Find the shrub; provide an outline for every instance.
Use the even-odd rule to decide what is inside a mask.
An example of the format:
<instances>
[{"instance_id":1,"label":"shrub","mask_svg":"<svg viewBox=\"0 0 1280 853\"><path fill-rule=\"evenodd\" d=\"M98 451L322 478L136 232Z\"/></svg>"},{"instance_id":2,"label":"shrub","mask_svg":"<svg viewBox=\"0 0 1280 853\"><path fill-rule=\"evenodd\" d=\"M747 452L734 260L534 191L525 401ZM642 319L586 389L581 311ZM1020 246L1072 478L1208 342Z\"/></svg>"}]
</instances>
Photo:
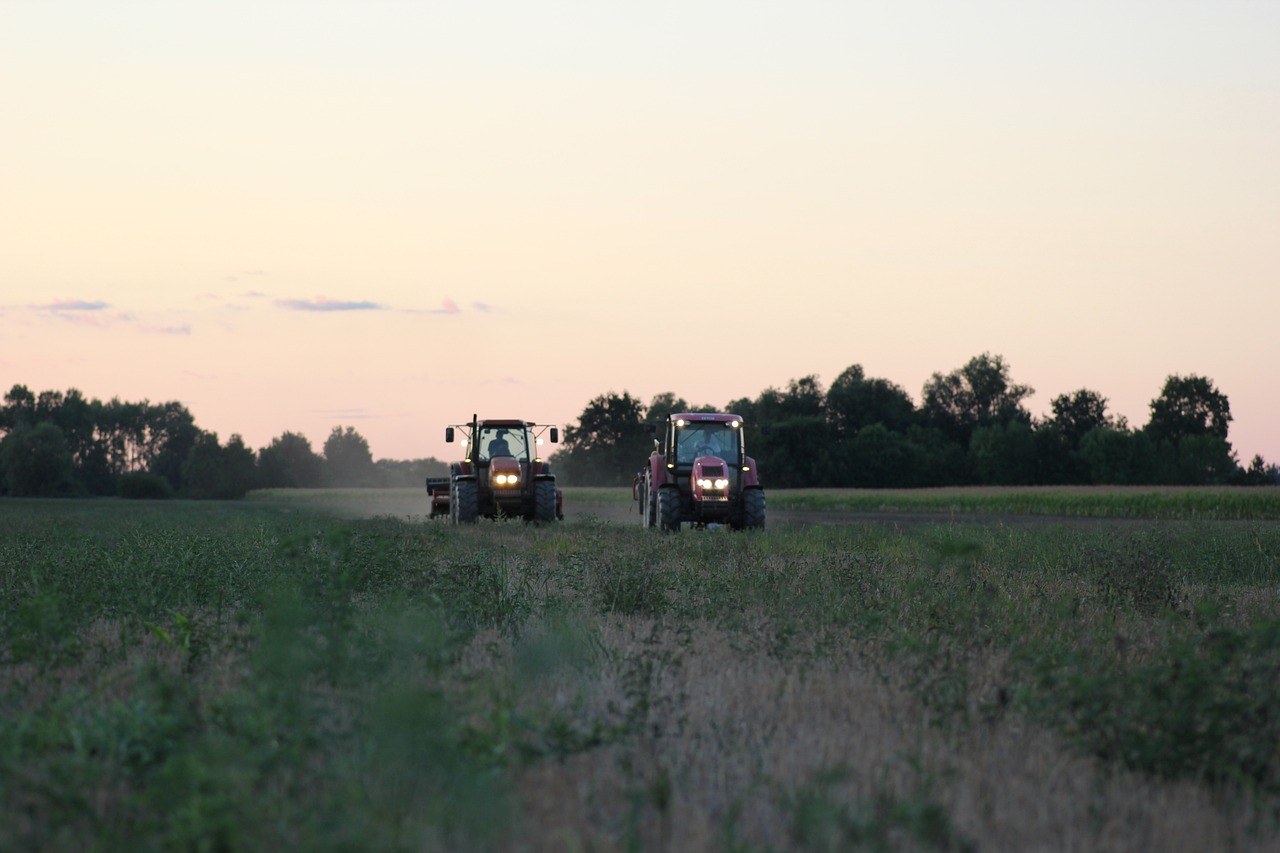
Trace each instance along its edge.
<instances>
[{"instance_id":1,"label":"shrub","mask_svg":"<svg viewBox=\"0 0 1280 853\"><path fill-rule=\"evenodd\" d=\"M173 491L171 486L165 478L159 475L143 471L126 473L119 478L118 492L120 497L128 499L167 499L173 497Z\"/></svg>"}]
</instances>

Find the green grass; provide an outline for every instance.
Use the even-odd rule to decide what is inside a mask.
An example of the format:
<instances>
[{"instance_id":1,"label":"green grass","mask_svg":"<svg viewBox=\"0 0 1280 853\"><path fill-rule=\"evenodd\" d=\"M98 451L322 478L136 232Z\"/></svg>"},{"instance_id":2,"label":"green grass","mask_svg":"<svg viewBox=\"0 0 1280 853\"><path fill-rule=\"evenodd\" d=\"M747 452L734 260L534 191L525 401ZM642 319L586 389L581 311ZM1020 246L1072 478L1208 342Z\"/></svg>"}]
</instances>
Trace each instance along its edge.
<instances>
[{"instance_id":1,"label":"green grass","mask_svg":"<svg viewBox=\"0 0 1280 853\"><path fill-rule=\"evenodd\" d=\"M1039 725L1111 774L1206 789L1203 823L1268 840L1280 797L1280 528L1271 524L1162 523L1134 529L925 525L903 532L872 525L659 534L583 516L552 527L490 522L460 529L405 513L415 496L317 492L259 493L245 503L0 500L0 849L223 848L398 849L517 848L522 837L599 848L661 848L672 833L708 826L704 849L816 849L853 846L939 850L1013 846L992 816L965 810L956 767L919 746L865 766L843 767L812 742L785 747L810 773L759 759L783 734L830 726L837 756L860 736L826 711L800 727L766 721L750 747L740 745L747 710L770 717L773 700L720 705L707 678L685 679L701 665L716 674L715 691L759 691L775 671L784 686L867 669L921 714L914 738L952 744ZM1080 809L1124 823L1138 806L1091 797ZM990 786L1014 772L996 767ZM611 490L574 498L614 499Z\"/></svg>"},{"instance_id":2,"label":"green grass","mask_svg":"<svg viewBox=\"0 0 1280 853\"><path fill-rule=\"evenodd\" d=\"M775 509L819 511L968 513L1166 519L1246 520L1280 520L1280 488L1049 487L1027 488L1010 487L907 490L781 490L768 492L770 506Z\"/></svg>"}]
</instances>

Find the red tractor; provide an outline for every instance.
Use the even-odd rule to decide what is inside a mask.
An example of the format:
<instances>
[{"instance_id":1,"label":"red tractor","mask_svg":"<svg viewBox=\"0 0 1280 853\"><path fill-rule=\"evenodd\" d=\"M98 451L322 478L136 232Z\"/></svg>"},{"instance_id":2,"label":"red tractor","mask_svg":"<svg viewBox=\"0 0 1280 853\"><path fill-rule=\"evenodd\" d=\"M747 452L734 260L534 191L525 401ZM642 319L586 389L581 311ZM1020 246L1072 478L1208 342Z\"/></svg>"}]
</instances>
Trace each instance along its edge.
<instances>
[{"instance_id":1,"label":"red tractor","mask_svg":"<svg viewBox=\"0 0 1280 853\"><path fill-rule=\"evenodd\" d=\"M726 524L735 529L764 529L766 504L755 461L744 453L742 418L738 415L717 413L672 413L667 419L664 437L660 444L655 438L655 448L645 468L633 480L633 497L639 504L639 511L645 528L660 526L665 531L678 531L684 521L701 528L711 524ZM649 424L646 429L656 433L656 425Z\"/></svg>"},{"instance_id":2,"label":"red tractor","mask_svg":"<svg viewBox=\"0 0 1280 853\"><path fill-rule=\"evenodd\" d=\"M558 443L558 427L517 420L478 420L474 414L471 424L448 425L445 440L452 443L460 430L465 459L451 465L451 476L426 478L426 488L431 500L430 517L448 515L454 524L473 523L480 518L522 518L528 521L552 521L563 519L562 494L548 465L538 452L546 432L551 443Z\"/></svg>"}]
</instances>

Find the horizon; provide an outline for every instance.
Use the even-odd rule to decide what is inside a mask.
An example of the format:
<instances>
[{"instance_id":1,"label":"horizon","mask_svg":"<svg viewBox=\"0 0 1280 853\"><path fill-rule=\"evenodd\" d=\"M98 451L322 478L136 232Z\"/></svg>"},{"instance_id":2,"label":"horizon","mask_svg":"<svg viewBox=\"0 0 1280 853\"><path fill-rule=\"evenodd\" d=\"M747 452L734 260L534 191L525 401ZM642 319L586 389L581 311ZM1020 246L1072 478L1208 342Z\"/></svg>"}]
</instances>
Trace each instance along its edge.
<instances>
[{"instance_id":1,"label":"horizon","mask_svg":"<svg viewBox=\"0 0 1280 853\"><path fill-rule=\"evenodd\" d=\"M350 5L224 3L212 12L142 1L112 8L71 0L0 7L0 186L0 379L38 392L77 389L90 398L183 403L201 428L260 450L285 431L304 434L318 452L333 426L354 426L377 459L449 458L443 427L477 414L570 425L596 395L627 392L645 404L662 391L717 407L812 374L826 387L853 363L904 388L918 407L924 382L986 351L1005 358L1013 381L1036 388L1026 408L1043 418L1053 397L1087 387L1109 399L1109 412L1140 428L1168 375L1207 376L1232 404L1231 443L1242 466L1256 455L1280 464L1280 402L1273 391L1280 303L1273 224L1280 220L1280 51L1280 5L1199 0L1154 6L901 3L891 7L814 3L779 10L725 3L661 4L627 12L566 3L441 10L386 2Z\"/></svg>"}]
</instances>

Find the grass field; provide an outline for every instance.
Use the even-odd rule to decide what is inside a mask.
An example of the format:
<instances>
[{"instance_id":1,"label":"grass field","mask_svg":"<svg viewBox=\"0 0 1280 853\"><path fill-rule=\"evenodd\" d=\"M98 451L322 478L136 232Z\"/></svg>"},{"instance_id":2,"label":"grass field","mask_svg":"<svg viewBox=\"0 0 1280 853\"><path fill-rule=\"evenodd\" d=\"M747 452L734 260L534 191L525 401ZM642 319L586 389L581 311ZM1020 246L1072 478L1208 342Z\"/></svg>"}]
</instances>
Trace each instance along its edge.
<instances>
[{"instance_id":1,"label":"grass field","mask_svg":"<svg viewBox=\"0 0 1280 853\"><path fill-rule=\"evenodd\" d=\"M816 489L768 490L769 508L785 511L854 512L904 512L1026 515L1105 518L1142 518L1160 520L1280 520L1280 488L1248 487L1206 487L1009 487L894 490ZM387 490L294 490L289 492L263 491L250 495L252 500L267 501L282 497L295 504L360 515L379 512L397 515L418 515L427 509L422 489L391 489ZM631 508L634 504L630 488L577 487L565 489L567 506L580 514L598 510Z\"/></svg>"},{"instance_id":2,"label":"grass field","mask_svg":"<svg viewBox=\"0 0 1280 853\"><path fill-rule=\"evenodd\" d=\"M424 520L416 492L262 492L241 503L0 500L0 849L95 850L135 849L646 850L1129 850L1280 849L1280 526L1262 521L1209 521L1202 510L1143 526L923 525L901 530L867 524L772 528L763 532L689 531L671 537L601 520L588 509L630 502L628 490L570 491L579 513L553 527L484 523L464 530ZM846 500L839 493L771 493L771 510L792 500Z\"/></svg>"}]
</instances>

